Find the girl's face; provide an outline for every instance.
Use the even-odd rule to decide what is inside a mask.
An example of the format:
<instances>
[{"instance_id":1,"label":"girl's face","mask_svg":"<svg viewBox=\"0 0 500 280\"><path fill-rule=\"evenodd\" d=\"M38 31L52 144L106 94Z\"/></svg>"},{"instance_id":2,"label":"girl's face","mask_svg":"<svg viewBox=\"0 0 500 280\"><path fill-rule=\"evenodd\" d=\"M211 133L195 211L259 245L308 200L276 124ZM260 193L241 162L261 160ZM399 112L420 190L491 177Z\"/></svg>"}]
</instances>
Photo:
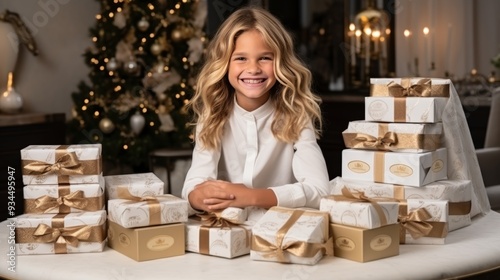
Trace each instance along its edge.
<instances>
[{"instance_id":1,"label":"girl's face","mask_svg":"<svg viewBox=\"0 0 500 280\"><path fill-rule=\"evenodd\" d=\"M250 30L244 32L236 39L234 51L231 56L229 65L228 76L229 82L235 90L236 98L239 106L248 111L252 111L258 108L268 100L270 94L270 90L276 82L274 70L274 54L270 47L264 42L262 34L256 30Z\"/></svg>"}]
</instances>

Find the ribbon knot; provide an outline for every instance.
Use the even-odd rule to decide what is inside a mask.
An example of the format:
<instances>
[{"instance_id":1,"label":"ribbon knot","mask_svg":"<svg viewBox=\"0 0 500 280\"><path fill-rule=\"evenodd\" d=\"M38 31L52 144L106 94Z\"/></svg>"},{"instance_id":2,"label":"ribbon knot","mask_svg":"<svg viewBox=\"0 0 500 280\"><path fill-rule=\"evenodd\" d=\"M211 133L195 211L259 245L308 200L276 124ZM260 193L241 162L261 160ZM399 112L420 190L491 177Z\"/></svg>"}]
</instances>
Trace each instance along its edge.
<instances>
[{"instance_id":1,"label":"ribbon knot","mask_svg":"<svg viewBox=\"0 0 500 280\"><path fill-rule=\"evenodd\" d=\"M364 148L365 147L374 147L378 149L382 149L386 147L397 144L397 134L394 132L387 132L381 137L375 137L371 135L367 134L361 133L356 134L355 140L360 142L363 143Z\"/></svg>"},{"instance_id":2,"label":"ribbon knot","mask_svg":"<svg viewBox=\"0 0 500 280\"><path fill-rule=\"evenodd\" d=\"M398 219L402 227L407 230L407 232L411 235L413 239L417 239L430 233L433 227L430 223L425 221L432 217L428 211L424 208L419 208L418 210L412 211L407 215L398 215Z\"/></svg>"},{"instance_id":3,"label":"ribbon knot","mask_svg":"<svg viewBox=\"0 0 500 280\"><path fill-rule=\"evenodd\" d=\"M432 87L431 79L427 78L418 80L416 83L412 84L410 78L401 78L401 84L395 83L397 82L392 81L388 83L388 91L390 96L397 97L431 97Z\"/></svg>"},{"instance_id":4,"label":"ribbon knot","mask_svg":"<svg viewBox=\"0 0 500 280\"><path fill-rule=\"evenodd\" d=\"M80 241L88 240L91 234L91 226L87 225L83 226L77 226L65 228L53 228L43 223L38 225L38 226L33 234L35 241L43 243L69 244L74 247L77 247Z\"/></svg>"},{"instance_id":5,"label":"ribbon knot","mask_svg":"<svg viewBox=\"0 0 500 280\"><path fill-rule=\"evenodd\" d=\"M67 195L56 198L51 197L47 195L45 195L35 200L36 209L38 209L46 213L50 211L63 205L74 208L79 209L83 209L87 206L88 202L84 195L84 192L81 190L79 190L74 192Z\"/></svg>"},{"instance_id":6,"label":"ribbon knot","mask_svg":"<svg viewBox=\"0 0 500 280\"><path fill-rule=\"evenodd\" d=\"M23 167L27 175L47 175L53 173L57 174L74 175L83 175L83 170L79 160L75 152L69 152L57 158L53 164L41 161L34 161L27 164Z\"/></svg>"},{"instance_id":7,"label":"ribbon knot","mask_svg":"<svg viewBox=\"0 0 500 280\"><path fill-rule=\"evenodd\" d=\"M239 226L239 223L233 220L228 219L221 216L220 213L210 212L212 213L204 214L200 214L196 215L201 218L202 226L209 227L227 228L231 228L233 226Z\"/></svg>"}]
</instances>

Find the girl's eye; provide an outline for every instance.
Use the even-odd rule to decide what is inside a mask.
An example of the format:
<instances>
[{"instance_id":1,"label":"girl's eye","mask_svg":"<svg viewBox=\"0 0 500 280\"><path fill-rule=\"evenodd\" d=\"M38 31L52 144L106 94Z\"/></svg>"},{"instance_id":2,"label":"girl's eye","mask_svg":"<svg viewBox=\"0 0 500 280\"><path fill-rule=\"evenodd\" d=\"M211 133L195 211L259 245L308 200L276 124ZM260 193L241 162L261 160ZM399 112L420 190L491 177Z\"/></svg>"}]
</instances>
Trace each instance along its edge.
<instances>
[{"instance_id":1,"label":"girl's eye","mask_svg":"<svg viewBox=\"0 0 500 280\"><path fill-rule=\"evenodd\" d=\"M265 56L267 57L263 57L260 59L265 60L273 60L273 58L271 57L269 57Z\"/></svg>"},{"instance_id":2,"label":"girl's eye","mask_svg":"<svg viewBox=\"0 0 500 280\"><path fill-rule=\"evenodd\" d=\"M245 58L243 57L235 57L234 60L245 60Z\"/></svg>"}]
</instances>

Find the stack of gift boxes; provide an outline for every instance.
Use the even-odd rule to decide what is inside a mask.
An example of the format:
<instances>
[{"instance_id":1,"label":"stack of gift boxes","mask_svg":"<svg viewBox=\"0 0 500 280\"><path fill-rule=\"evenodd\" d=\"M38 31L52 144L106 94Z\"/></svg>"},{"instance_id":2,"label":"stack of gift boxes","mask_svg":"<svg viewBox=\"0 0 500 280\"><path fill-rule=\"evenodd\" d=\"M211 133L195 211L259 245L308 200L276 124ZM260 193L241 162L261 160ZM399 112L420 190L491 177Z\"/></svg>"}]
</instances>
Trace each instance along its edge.
<instances>
[{"instance_id":1,"label":"stack of gift boxes","mask_svg":"<svg viewBox=\"0 0 500 280\"><path fill-rule=\"evenodd\" d=\"M447 155L448 151L444 143L444 129L441 117L448 100L450 92L450 80L441 79L408 78L406 79L371 79L370 97L365 97L365 120L351 121L343 134L344 141L347 148L342 152L342 175L332 180L332 196L328 199L337 204L347 200L346 196L365 200L364 204L384 206L392 201L399 203L397 221L392 220L394 213L383 207L386 218L399 225L399 244L445 244L448 232L470 225L472 186L470 180L448 180ZM332 213L332 220L336 214L337 220L333 219L333 232L334 238L348 235L338 229L338 224L368 228L359 224L359 220L364 210L353 210L351 205L349 209L341 213L338 209ZM339 242L335 242L335 252L343 252Z\"/></svg>"},{"instance_id":2,"label":"stack of gift boxes","mask_svg":"<svg viewBox=\"0 0 500 280\"><path fill-rule=\"evenodd\" d=\"M57 146L45 145L31 145L21 150L22 171L24 184L23 191L25 208L23 214L14 218L16 226L16 250L19 255L58 254L93 252L102 252L106 243L106 217L104 191L104 183L101 164L101 144L84 144L82 145Z\"/></svg>"},{"instance_id":3,"label":"stack of gift boxes","mask_svg":"<svg viewBox=\"0 0 500 280\"><path fill-rule=\"evenodd\" d=\"M169 194L164 194L164 183L152 172L147 173L127 174L104 176L108 211L108 243L109 247L137 261L144 261L181 255L185 254L185 224L188 218L188 201Z\"/></svg>"}]
</instances>

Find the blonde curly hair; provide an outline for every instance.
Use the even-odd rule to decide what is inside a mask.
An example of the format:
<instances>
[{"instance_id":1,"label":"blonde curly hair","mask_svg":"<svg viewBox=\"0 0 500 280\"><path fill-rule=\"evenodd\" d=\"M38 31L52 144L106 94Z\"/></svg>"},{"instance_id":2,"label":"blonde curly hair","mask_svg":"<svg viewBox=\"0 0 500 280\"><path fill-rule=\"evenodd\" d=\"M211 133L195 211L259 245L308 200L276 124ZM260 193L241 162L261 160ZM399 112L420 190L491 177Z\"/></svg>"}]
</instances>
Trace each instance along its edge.
<instances>
[{"instance_id":1,"label":"blonde curly hair","mask_svg":"<svg viewBox=\"0 0 500 280\"><path fill-rule=\"evenodd\" d=\"M195 94L185 107L193 112L193 121L188 124L194 126L193 132L198 134L196 138L205 148L214 149L219 147L223 133L224 126L234 106L234 90L230 84L227 75L231 56L235 48L235 43L239 35L249 30L258 30L262 35L264 40L274 52L274 70L277 82L271 90L270 94L275 110L275 117L271 127L273 135L278 139L285 142L292 143L298 139L303 128L312 121L318 139L321 133L322 122L320 106L321 99L311 92L312 75L295 53L292 38L278 19L264 9L256 7L246 7L233 12L222 24L208 46L204 63L197 78Z\"/></svg>"}]
</instances>

